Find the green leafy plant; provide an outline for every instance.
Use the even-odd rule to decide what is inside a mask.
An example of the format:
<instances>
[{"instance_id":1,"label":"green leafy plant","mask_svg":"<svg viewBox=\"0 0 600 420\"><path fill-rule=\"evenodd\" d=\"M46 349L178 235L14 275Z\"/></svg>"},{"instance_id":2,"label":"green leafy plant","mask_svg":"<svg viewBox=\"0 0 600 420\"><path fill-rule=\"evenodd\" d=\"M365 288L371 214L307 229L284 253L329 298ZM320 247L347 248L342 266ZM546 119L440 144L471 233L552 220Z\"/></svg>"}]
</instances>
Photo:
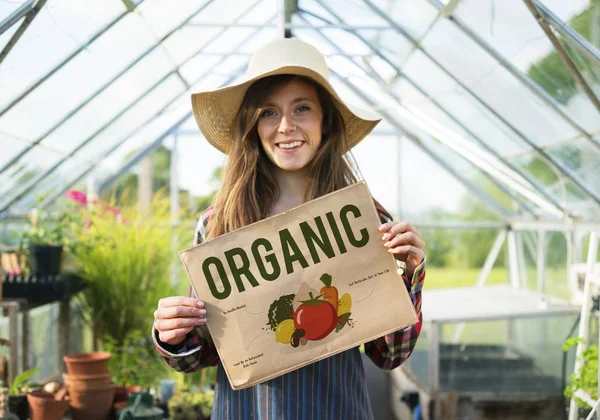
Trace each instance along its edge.
<instances>
[{"instance_id":1,"label":"green leafy plant","mask_svg":"<svg viewBox=\"0 0 600 420\"><path fill-rule=\"evenodd\" d=\"M214 398L214 391L196 392L183 390L175 393L175 394L169 401L168 405L171 418L178 420L185 420L193 418L208 418L211 414Z\"/></svg>"},{"instance_id":2,"label":"green leafy plant","mask_svg":"<svg viewBox=\"0 0 600 420\"><path fill-rule=\"evenodd\" d=\"M95 347L111 338L121 347L130 331L150 332L153 320L151 315L155 308L159 299L172 294L173 289L170 283L170 265L176 261L177 253L172 249L169 202L168 197L156 197L149 213L140 211L135 207L125 207L117 211L114 207L97 205L98 210L89 211L84 217L86 223L74 231L76 244L72 251L72 262L75 270L86 283L86 287L80 296L84 317L91 324L95 339Z\"/></svg>"},{"instance_id":3,"label":"green leafy plant","mask_svg":"<svg viewBox=\"0 0 600 420\"><path fill-rule=\"evenodd\" d=\"M109 360L109 369L112 373L113 381L120 386L141 386L145 388L157 384L159 379L169 373L168 368L160 356L156 351L151 341L140 330L134 330L126 335L125 339L120 343L110 336L105 338L103 342L103 350L111 352L111 357Z\"/></svg>"},{"instance_id":4,"label":"green leafy plant","mask_svg":"<svg viewBox=\"0 0 600 420\"><path fill-rule=\"evenodd\" d=\"M38 368L33 368L23 372L15 377L9 389L9 395L12 396L23 394L24 392L23 390L27 387L29 383L29 379L40 369Z\"/></svg>"},{"instance_id":5,"label":"green leafy plant","mask_svg":"<svg viewBox=\"0 0 600 420\"><path fill-rule=\"evenodd\" d=\"M589 395L593 396L597 395L598 389L598 345L589 345L583 352L581 357L583 363L580 370L570 375L569 384L566 388L564 394L568 398L575 398L577 406L585 408L592 408L585 402L575 396L575 392L580 389L584 391ZM563 346L563 351L567 351L580 343L584 343L584 340L578 337L574 337L567 340Z\"/></svg>"},{"instance_id":6,"label":"green leafy plant","mask_svg":"<svg viewBox=\"0 0 600 420\"><path fill-rule=\"evenodd\" d=\"M46 210L33 209L29 215L29 221L24 230L19 234L20 244L21 248L25 249L31 246L37 245L48 246L63 246L67 240L67 236L66 232L70 223L70 214L66 212L61 213L55 217L51 217Z\"/></svg>"}]
</instances>

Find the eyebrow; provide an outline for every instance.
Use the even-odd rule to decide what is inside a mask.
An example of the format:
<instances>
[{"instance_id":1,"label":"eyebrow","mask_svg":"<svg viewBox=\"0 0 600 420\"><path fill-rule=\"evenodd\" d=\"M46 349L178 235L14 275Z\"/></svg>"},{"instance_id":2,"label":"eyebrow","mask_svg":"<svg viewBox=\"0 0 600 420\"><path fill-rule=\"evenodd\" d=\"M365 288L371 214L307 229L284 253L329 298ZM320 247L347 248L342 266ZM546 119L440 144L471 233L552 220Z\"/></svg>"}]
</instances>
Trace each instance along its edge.
<instances>
[{"instance_id":1,"label":"eyebrow","mask_svg":"<svg viewBox=\"0 0 600 420\"><path fill-rule=\"evenodd\" d=\"M307 97L299 97L294 99L290 102L293 104L300 102L307 101L312 103L316 103L315 102L314 100ZM271 102L270 102L265 105L266 107L273 106L277 106Z\"/></svg>"}]
</instances>

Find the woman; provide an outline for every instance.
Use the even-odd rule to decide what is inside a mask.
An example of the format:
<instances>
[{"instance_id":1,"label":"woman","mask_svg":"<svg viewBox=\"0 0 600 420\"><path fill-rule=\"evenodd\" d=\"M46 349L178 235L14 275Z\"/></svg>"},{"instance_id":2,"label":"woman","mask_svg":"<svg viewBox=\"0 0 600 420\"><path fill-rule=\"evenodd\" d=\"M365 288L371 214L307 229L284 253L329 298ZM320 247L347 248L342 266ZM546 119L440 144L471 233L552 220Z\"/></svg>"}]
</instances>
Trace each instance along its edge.
<instances>
[{"instance_id":1,"label":"woman","mask_svg":"<svg viewBox=\"0 0 600 420\"><path fill-rule=\"evenodd\" d=\"M194 114L201 130L210 143L228 155L221 188L213 205L201 216L196 233L196 243L216 237L272 215L278 214L320 196L356 182L356 177L344 154L367 135L380 120L376 115L347 107L328 82L328 71L324 58L314 47L295 39L284 39L269 44L257 51L250 61L247 80L239 85L193 95ZM206 326L207 315L202 301L192 297L171 297L160 300L156 311L153 335L157 349L175 370L190 372L209 366L219 365L212 419L293 419L307 417L317 419L371 419L372 414L365 381L361 355L358 348L351 349L256 386L238 391L231 389ZM424 244L418 231L407 222L393 223L387 212L377 205L381 218L382 243L406 268L402 276L420 319L418 324L366 343L365 352L376 365L383 369L393 369L406 360L414 348L421 327L420 298L424 276Z\"/></svg>"}]
</instances>

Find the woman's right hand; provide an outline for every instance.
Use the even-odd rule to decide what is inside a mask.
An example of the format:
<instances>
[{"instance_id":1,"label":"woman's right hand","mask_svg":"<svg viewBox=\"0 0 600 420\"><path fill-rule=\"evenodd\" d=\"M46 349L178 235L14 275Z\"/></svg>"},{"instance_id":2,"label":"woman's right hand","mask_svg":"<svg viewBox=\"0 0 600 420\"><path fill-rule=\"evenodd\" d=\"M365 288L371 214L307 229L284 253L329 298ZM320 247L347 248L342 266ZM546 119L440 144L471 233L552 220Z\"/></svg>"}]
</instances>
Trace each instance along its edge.
<instances>
[{"instance_id":1,"label":"woman's right hand","mask_svg":"<svg viewBox=\"0 0 600 420\"><path fill-rule=\"evenodd\" d=\"M184 341L186 334L190 332L194 327L206 324L206 311L204 307L204 302L194 298L181 296L162 298L158 303L158 308L154 313L154 327L159 332L158 337L161 342L171 345L177 345Z\"/></svg>"}]
</instances>

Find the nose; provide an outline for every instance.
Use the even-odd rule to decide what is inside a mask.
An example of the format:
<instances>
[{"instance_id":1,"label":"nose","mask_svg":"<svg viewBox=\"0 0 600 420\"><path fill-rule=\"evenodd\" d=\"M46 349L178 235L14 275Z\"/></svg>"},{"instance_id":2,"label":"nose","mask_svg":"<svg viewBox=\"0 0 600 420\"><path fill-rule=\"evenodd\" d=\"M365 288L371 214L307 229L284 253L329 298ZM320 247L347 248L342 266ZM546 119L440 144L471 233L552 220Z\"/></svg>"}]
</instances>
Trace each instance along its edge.
<instances>
[{"instance_id":1,"label":"nose","mask_svg":"<svg viewBox=\"0 0 600 420\"><path fill-rule=\"evenodd\" d=\"M281 119L278 131L279 132L283 134L287 134L295 130L295 128L292 123L289 117L288 117L284 115Z\"/></svg>"}]
</instances>

